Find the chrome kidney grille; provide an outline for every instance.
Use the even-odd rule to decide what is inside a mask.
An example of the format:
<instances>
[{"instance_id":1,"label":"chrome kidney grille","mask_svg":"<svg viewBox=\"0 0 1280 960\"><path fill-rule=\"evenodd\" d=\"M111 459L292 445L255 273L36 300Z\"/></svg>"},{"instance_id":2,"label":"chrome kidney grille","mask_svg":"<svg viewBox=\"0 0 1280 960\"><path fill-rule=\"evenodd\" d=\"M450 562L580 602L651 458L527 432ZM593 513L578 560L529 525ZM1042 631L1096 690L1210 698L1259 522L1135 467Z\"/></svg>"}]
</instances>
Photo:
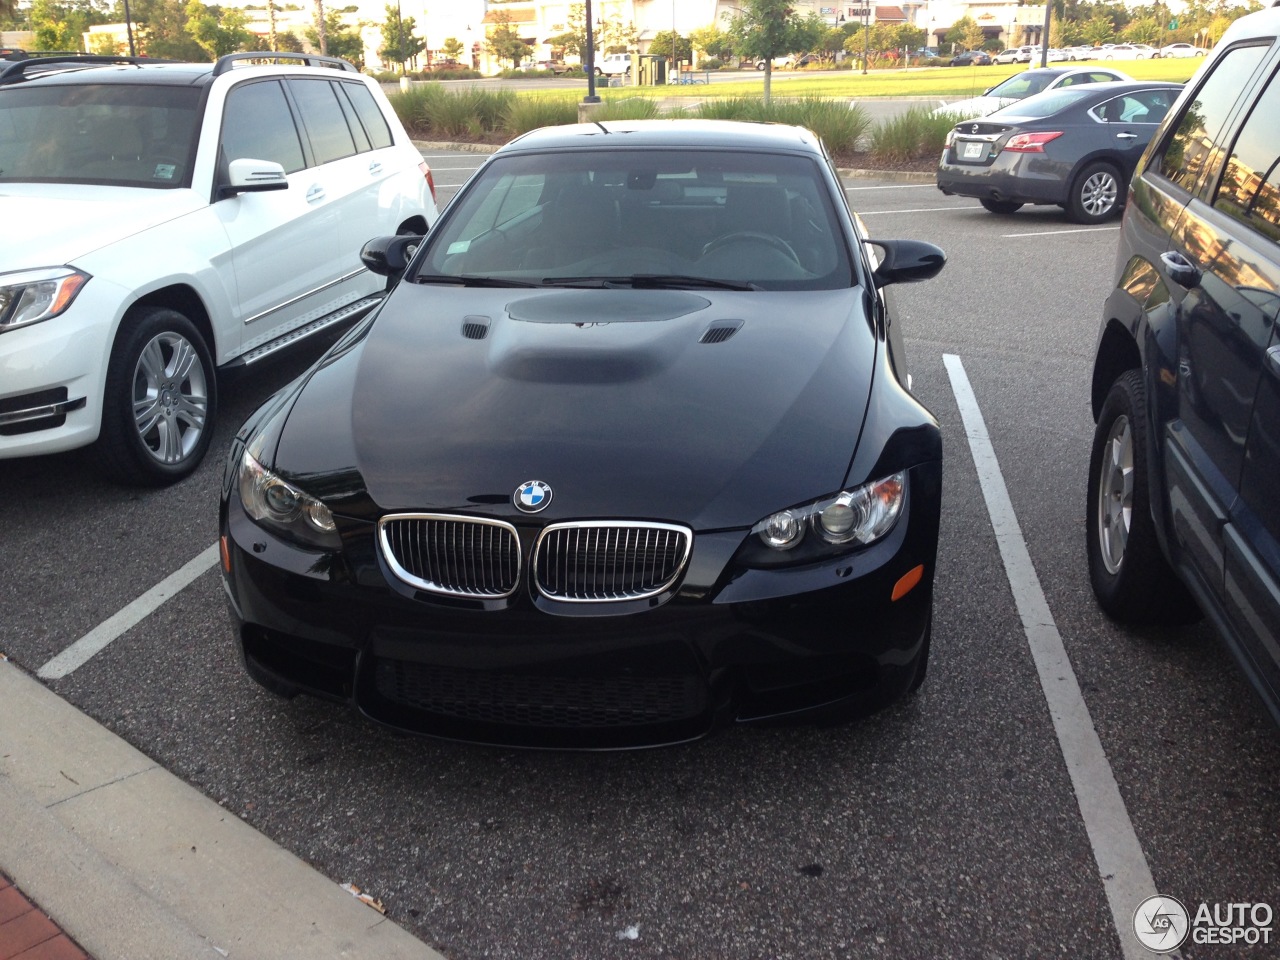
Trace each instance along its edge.
<instances>
[{"instance_id":1,"label":"chrome kidney grille","mask_svg":"<svg viewBox=\"0 0 1280 960\"><path fill-rule=\"evenodd\" d=\"M536 588L547 598L570 602L604 602L641 599L660 594L674 584L686 564L692 545L692 533L687 528L671 524L597 521L551 525L542 532L535 547L532 567Z\"/></svg>"},{"instance_id":2,"label":"chrome kidney grille","mask_svg":"<svg viewBox=\"0 0 1280 960\"><path fill-rule=\"evenodd\" d=\"M644 599L664 592L676 582L689 559L693 534L687 527L652 522L590 521L554 524L541 531L533 550L532 572L535 590L548 598L566 602L591 603ZM515 527L502 521L433 514L400 514L384 517L378 524L379 548L395 576L411 586L434 594L481 599L499 599L513 595L519 586L522 571L521 550Z\"/></svg>"},{"instance_id":3,"label":"chrome kidney grille","mask_svg":"<svg viewBox=\"0 0 1280 960\"><path fill-rule=\"evenodd\" d=\"M406 514L383 517L378 526L380 548L394 574L406 583L426 591L453 596L477 598L501 598L511 595L518 587L521 569L521 552L515 528L501 521L429 514Z\"/></svg>"}]
</instances>

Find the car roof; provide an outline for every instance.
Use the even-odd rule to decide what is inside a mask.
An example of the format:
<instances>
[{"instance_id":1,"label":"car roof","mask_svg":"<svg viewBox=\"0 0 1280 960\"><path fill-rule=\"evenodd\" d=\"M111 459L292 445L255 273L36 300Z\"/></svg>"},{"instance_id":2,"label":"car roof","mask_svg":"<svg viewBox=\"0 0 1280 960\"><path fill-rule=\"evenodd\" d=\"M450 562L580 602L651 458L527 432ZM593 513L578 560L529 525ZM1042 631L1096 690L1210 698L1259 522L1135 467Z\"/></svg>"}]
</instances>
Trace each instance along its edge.
<instances>
[{"instance_id":1,"label":"car roof","mask_svg":"<svg viewBox=\"0 0 1280 960\"><path fill-rule=\"evenodd\" d=\"M820 143L813 133L803 128L790 125L718 120L634 120L630 121L610 121L549 127L529 132L507 144L498 152L503 154L564 149L686 148L741 149L813 154L823 152Z\"/></svg>"},{"instance_id":2,"label":"car roof","mask_svg":"<svg viewBox=\"0 0 1280 960\"><path fill-rule=\"evenodd\" d=\"M0 62L0 87L18 84L80 85L87 82L108 84L205 85L221 74L251 69L259 73L278 73L313 68L334 68L347 72L356 72L354 66L338 58L319 55L260 52L241 52L224 56L214 63L173 61L140 57L77 55L26 58L21 60ZM277 62L266 64L261 61L272 59Z\"/></svg>"}]
</instances>

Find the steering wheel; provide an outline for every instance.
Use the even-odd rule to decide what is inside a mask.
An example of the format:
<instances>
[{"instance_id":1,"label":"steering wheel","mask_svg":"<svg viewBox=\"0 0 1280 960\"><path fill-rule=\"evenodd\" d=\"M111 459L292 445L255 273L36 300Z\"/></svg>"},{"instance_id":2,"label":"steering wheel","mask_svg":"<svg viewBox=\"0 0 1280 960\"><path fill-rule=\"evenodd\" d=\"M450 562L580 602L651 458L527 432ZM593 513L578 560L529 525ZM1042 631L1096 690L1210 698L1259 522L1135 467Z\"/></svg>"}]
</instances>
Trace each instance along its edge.
<instances>
[{"instance_id":1,"label":"steering wheel","mask_svg":"<svg viewBox=\"0 0 1280 960\"><path fill-rule=\"evenodd\" d=\"M775 235L753 231L738 231L717 238L709 242L703 247L702 256L729 245L739 243L757 243L764 244L785 255L799 267L800 263L798 256L791 245L781 238Z\"/></svg>"}]
</instances>

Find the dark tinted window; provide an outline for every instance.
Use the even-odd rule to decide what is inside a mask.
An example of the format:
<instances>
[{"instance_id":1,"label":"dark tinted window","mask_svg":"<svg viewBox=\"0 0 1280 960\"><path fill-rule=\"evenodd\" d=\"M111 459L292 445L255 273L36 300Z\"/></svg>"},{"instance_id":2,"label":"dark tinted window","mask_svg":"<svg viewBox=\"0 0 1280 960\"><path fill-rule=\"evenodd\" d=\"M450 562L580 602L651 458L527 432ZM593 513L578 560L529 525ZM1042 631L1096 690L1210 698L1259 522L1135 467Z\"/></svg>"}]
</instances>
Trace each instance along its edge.
<instances>
[{"instance_id":1,"label":"dark tinted window","mask_svg":"<svg viewBox=\"0 0 1280 960\"><path fill-rule=\"evenodd\" d=\"M339 88L345 93L356 112L367 136L375 149L392 146L392 136L386 121L371 92L362 84L342 83Z\"/></svg>"},{"instance_id":2,"label":"dark tinted window","mask_svg":"<svg viewBox=\"0 0 1280 960\"><path fill-rule=\"evenodd\" d=\"M286 172L294 172L305 167L302 150L294 120L281 86L275 81L240 84L228 94L224 115L222 135L222 151L226 161L245 158L273 161L282 164Z\"/></svg>"},{"instance_id":3,"label":"dark tinted window","mask_svg":"<svg viewBox=\"0 0 1280 960\"><path fill-rule=\"evenodd\" d=\"M1158 165L1161 174L1190 192L1194 191L1200 176L1210 161L1215 148L1220 146L1215 140L1236 103L1239 91L1244 89L1267 49L1264 45L1236 47L1222 57L1190 103L1185 106L1182 117L1165 145Z\"/></svg>"},{"instance_id":4,"label":"dark tinted window","mask_svg":"<svg viewBox=\"0 0 1280 960\"><path fill-rule=\"evenodd\" d=\"M351 156L356 153L355 143L344 113L338 101L332 83L323 79L291 79L289 83L302 115L303 123L309 137L317 165Z\"/></svg>"},{"instance_id":5,"label":"dark tinted window","mask_svg":"<svg viewBox=\"0 0 1280 960\"><path fill-rule=\"evenodd\" d=\"M1214 201L1215 208L1239 219L1274 240L1280 240L1280 129L1277 123L1277 113L1280 109L1280 81L1274 76L1251 112L1235 142Z\"/></svg>"},{"instance_id":6,"label":"dark tinted window","mask_svg":"<svg viewBox=\"0 0 1280 960\"><path fill-rule=\"evenodd\" d=\"M1157 90L1128 93L1112 99L1098 106L1095 112L1108 122L1131 123L1158 123L1163 119L1176 95L1176 91Z\"/></svg>"}]
</instances>

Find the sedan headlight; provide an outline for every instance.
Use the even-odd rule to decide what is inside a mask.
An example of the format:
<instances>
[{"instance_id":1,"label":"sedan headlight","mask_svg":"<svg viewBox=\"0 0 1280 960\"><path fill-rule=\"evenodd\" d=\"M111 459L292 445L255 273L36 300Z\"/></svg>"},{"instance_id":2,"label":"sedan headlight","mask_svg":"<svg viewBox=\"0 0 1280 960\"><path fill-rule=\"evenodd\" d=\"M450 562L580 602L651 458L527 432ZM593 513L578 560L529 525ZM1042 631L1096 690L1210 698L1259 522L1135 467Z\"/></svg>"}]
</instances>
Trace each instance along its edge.
<instances>
[{"instance_id":1,"label":"sedan headlight","mask_svg":"<svg viewBox=\"0 0 1280 960\"><path fill-rule=\"evenodd\" d=\"M794 562L802 562L868 545L885 536L892 528L900 515L905 498L907 474L903 471L803 506L777 512L756 524L750 533L775 557L770 561L755 550L757 558L768 563L787 562L783 555L805 545L794 557Z\"/></svg>"},{"instance_id":2,"label":"sedan headlight","mask_svg":"<svg viewBox=\"0 0 1280 960\"><path fill-rule=\"evenodd\" d=\"M0 333L55 317L66 310L89 279L89 275L69 267L51 267L0 274Z\"/></svg>"},{"instance_id":3,"label":"sedan headlight","mask_svg":"<svg viewBox=\"0 0 1280 960\"><path fill-rule=\"evenodd\" d=\"M339 548L341 543L332 514L325 504L295 487L267 469L246 451L241 460L238 482L240 498L246 512L256 522L288 538L306 545L334 550Z\"/></svg>"}]
</instances>

